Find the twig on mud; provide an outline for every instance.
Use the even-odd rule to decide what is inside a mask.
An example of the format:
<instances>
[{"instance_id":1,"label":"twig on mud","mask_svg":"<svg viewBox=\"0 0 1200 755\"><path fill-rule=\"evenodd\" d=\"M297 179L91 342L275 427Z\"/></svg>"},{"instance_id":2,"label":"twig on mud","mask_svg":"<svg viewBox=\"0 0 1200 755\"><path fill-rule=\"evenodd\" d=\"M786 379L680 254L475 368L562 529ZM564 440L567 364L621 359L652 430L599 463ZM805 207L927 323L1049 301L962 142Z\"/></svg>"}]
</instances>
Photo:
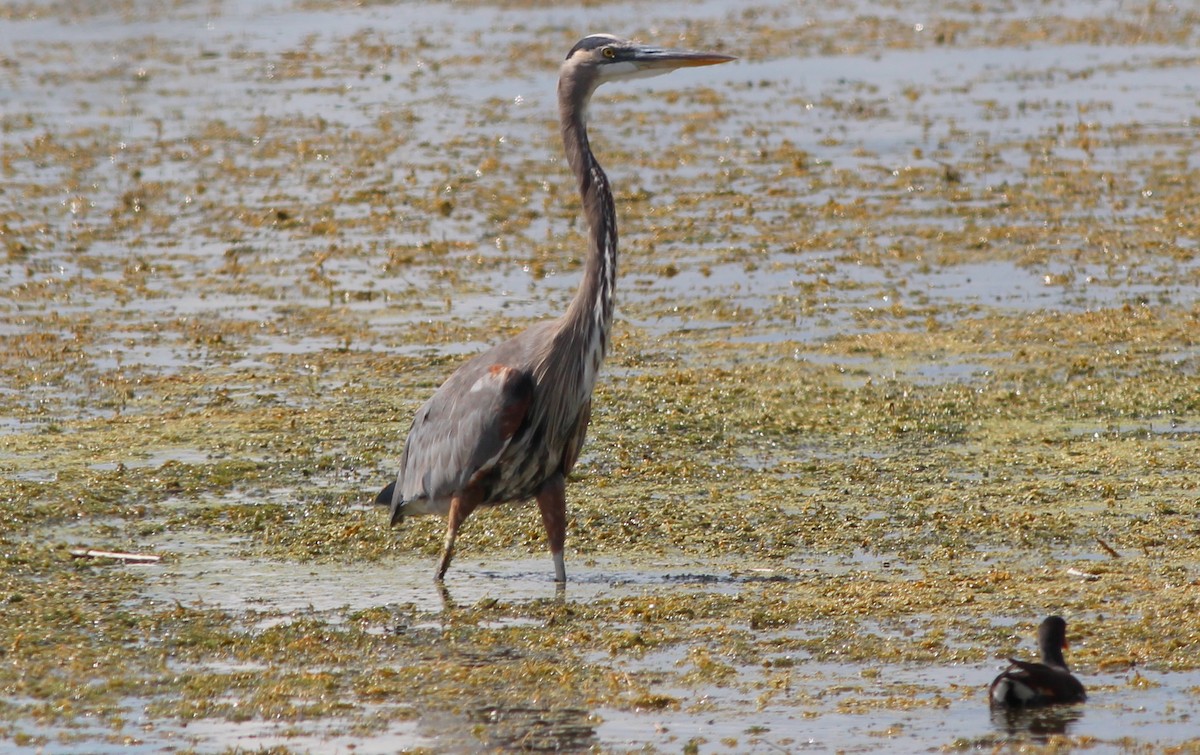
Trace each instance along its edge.
<instances>
[{"instance_id":1,"label":"twig on mud","mask_svg":"<svg viewBox=\"0 0 1200 755\"><path fill-rule=\"evenodd\" d=\"M104 558L123 561L133 563L154 563L160 561L162 557L158 555L129 553L80 548L69 550L70 555L75 558Z\"/></svg>"}]
</instances>

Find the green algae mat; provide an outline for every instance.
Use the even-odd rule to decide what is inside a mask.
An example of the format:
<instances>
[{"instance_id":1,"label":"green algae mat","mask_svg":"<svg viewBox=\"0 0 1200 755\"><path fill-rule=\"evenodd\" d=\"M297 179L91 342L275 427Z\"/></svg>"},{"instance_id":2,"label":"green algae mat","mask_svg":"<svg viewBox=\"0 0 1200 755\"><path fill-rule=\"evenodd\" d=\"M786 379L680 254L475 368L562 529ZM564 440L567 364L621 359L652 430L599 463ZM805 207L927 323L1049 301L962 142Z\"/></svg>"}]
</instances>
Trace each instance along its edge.
<instances>
[{"instance_id":1,"label":"green algae mat","mask_svg":"<svg viewBox=\"0 0 1200 755\"><path fill-rule=\"evenodd\" d=\"M45 752L960 752L1197 752L1200 695L1200 126L1195 89L1200 18L1188 4L898 3L593 3L571 10L544 3L130 3L17 2L0 7L0 748ZM392 531L370 500L393 475L411 414L465 357L563 309L578 283L586 243L578 200L557 140L554 88L560 58L592 30L739 56L736 64L601 89L591 107L592 144L614 183L622 242L614 341L597 390L587 448L568 487L567 589L557 592L536 506L478 511L464 527L444 591L431 582L443 522L417 518ZM1090 690L1088 704L1021 716L990 715L984 690L1009 656L1033 657L1036 624L1052 612L1067 617L1071 665Z\"/></svg>"}]
</instances>

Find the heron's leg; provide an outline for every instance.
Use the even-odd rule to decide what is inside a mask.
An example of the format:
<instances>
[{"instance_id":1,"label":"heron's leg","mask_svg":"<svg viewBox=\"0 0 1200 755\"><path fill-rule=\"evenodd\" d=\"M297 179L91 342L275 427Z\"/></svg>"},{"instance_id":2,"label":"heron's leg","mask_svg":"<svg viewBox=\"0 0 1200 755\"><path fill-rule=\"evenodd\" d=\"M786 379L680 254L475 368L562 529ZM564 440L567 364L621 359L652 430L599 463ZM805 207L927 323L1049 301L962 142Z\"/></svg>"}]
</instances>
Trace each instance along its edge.
<instances>
[{"instance_id":1,"label":"heron's leg","mask_svg":"<svg viewBox=\"0 0 1200 755\"><path fill-rule=\"evenodd\" d=\"M435 582L442 582L452 560L455 540L459 529L462 524L478 504L478 496L473 494L469 491L464 491L452 497L447 518L447 528L438 569L435 575Z\"/></svg>"},{"instance_id":2,"label":"heron's leg","mask_svg":"<svg viewBox=\"0 0 1200 755\"><path fill-rule=\"evenodd\" d=\"M442 603L442 609L443 615L448 615L456 608L455 604L444 581L436 581L435 585Z\"/></svg>"},{"instance_id":3,"label":"heron's leg","mask_svg":"<svg viewBox=\"0 0 1200 755\"><path fill-rule=\"evenodd\" d=\"M563 552L565 543L566 519L565 481L562 475L556 475L544 483L536 498L548 538L550 550L554 561L556 578L556 583L565 584L566 576Z\"/></svg>"}]
</instances>

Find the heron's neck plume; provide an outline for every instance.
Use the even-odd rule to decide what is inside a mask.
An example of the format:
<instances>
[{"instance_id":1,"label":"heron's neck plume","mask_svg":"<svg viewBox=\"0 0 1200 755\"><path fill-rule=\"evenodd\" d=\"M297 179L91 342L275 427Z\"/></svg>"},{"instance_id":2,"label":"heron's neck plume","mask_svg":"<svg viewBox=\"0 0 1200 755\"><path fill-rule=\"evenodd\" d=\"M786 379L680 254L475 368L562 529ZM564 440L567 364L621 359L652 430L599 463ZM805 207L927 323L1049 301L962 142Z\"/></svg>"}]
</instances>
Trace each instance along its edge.
<instances>
[{"instance_id":1,"label":"heron's neck plume","mask_svg":"<svg viewBox=\"0 0 1200 755\"><path fill-rule=\"evenodd\" d=\"M567 160L577 180L588 231L588 249L583 278L564 318L566 327L582 338L589 352L588 364L594 363L592 378L607 349L614 304L614 289L618 250L618 238L613 198L607 177L593 155L589 146L584 115L592 88L568 73L560 77L559 96L561 131Z\"/></svg>"}]
</instances>

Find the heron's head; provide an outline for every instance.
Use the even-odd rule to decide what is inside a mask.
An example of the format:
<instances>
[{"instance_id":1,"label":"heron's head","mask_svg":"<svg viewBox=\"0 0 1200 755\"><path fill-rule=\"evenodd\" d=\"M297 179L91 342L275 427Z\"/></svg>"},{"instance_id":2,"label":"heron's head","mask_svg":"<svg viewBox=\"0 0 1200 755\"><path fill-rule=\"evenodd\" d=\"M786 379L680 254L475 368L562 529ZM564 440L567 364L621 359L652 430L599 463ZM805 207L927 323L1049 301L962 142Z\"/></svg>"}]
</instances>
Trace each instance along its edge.
<instances>
[{"instance_id":1,"label":"heron's head","mask_svg":"<svg viewBox=\"0 0 1200 755\"><path fill-rule=\"evenodd\" d=\"M722 54L681 50L639 44L607 34L592 34L579 41L568 53L560 74L562 81L570 84L572 88L588 95L602 83L664 74L679 68L712 65L733 61L734 57Z\"/></svg>"}]
</instances>

